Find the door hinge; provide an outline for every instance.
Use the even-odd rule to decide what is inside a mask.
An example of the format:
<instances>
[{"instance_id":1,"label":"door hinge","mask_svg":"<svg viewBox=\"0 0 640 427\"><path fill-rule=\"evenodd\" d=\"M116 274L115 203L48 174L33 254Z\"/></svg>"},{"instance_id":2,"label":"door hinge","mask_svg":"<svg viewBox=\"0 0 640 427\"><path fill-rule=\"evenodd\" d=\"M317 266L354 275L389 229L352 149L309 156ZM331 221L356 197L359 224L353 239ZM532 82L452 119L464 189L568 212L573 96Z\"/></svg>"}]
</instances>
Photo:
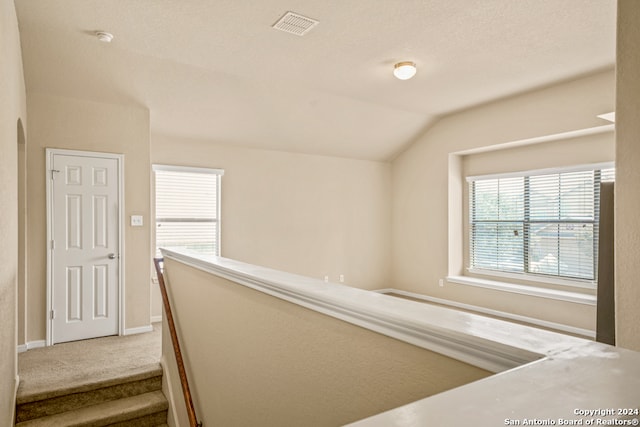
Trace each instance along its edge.
<instances>
[{"instance_id":1,"label":"door hinge","mask_svg":"<svg viewBox=\"0 0 640 427\"><path fill-rule=\"evenodd\" d=\"M55 176L55 175L53 174L61 172L60 171L60 170L51 169L50 171L51 173L51 179L53 180Z\"/></svg>"},{"instance_id":2,"label":"door hinge","mask_svg":"<svg viewBox=\"0 0 640 427\"><path fill-rule=\"evenodd\" d=\"M50 313L50 317L52 320L55 319L55 310L51 310Z\"/></svg>"},{"instance_id":3,"label":"door hinge","mask_svg":"<svg viewBox=\"0 0 640 427\"><path fill-rule=\"evenodd\" d=\"M55 240L51 240L51 249L55 249Z\"/></svg>"}]
</instances>

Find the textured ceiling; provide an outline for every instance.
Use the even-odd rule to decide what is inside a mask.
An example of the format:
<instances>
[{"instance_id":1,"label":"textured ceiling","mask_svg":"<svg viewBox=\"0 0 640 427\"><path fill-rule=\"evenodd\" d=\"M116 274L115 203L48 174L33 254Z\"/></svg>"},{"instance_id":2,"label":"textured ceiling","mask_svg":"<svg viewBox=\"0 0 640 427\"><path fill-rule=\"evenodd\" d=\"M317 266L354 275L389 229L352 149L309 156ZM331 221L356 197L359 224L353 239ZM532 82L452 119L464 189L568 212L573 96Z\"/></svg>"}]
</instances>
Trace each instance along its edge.
<instances>
[{"instance_id":1,"label":"textured ceiling","mask_svg":"<svg viewBox=\"0 0 640 427\"><path fill-rule=\"evenodd\" d=\"M615 60L615 0L242 0L16 0L20 28L27 90L111 103L136 104L150 109L151 132L206 140L212 142L316 154L379 160L389 159L406 146L438 116L501 97L612 66ZM271 25L289 10L320 20L320 24L302 37L274 30ZM412 80L400 81L391 76L394 62L410 59L418 64L418 74ZM111 44L100 43L93 34L98 30L111 31L116 37Z\"/></svg>"}]
</instances>

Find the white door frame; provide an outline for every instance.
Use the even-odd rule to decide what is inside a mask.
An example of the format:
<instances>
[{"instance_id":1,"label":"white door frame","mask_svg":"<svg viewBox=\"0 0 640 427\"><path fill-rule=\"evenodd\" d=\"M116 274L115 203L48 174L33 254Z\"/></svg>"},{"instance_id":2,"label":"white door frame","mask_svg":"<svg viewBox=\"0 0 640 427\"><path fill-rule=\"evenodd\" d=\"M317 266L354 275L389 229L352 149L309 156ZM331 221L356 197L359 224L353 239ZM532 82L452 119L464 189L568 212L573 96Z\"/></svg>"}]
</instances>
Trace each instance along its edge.
<instances>
[{"instance_id":1,"label":"white door frame","mask_svg":"<svg viewBox=\"0 0 640 427\"><path fill-rule=\"evenodd\" d=\"M53 342L53 334L51 313L53 309L52 293L53 281L52 249L53 231L52 223L53 211L52 199L53 183L51 179L53 160L54 155L93 157L112 159L117 160L118 175L118 204L119 208L118 221L118 262L118 335L124 335L124 321L125 303L124 294L125 284L124 280L125 276L124 271L125 266L124 257L124 237L123 233L124 219L124 155L111 153L60 149L46 148L46 167L45 171L46 187L46 206L47 238L46 242L47 250L47 275L46 314L46 336L45 345L50 346Z\"/></svg>"}]
</instances>

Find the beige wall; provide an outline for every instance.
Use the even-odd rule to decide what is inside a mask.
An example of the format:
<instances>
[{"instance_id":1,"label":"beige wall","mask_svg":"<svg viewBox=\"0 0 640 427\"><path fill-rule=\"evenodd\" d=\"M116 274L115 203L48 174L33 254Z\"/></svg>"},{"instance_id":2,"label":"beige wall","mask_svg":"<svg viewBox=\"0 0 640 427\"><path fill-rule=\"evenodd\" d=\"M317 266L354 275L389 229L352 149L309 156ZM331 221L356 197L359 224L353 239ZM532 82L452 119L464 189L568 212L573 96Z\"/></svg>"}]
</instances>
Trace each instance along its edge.
<instances>
[{"instance_id":1,"label":"beige wall","mask_svg":"<svg viewBox=\"0 0 640 427\"><path fill-rule=\"evenodd\" d=\"M151 147L152 163L219 168L225 171L222 181L221 249L223 256L276 269L318 278L329 276L330 281L338 283L340 274L345 275L345 282L352 286L369 289L388 287L390 258L389 242L390 206L390 165L386 163L222 146L211 142L171 138L153 135Z\"/></svg>"},{"instance_id":2,"label":"beige wall","mask_svg":"<svg viewBox=\"0 0 640 427\"><path fill-rule=\"evenodd\" d=\"M34 119L29 121L28 168L28 230L27 259L29 272L27 294L27 341L45 340L46 326L46 205L45 148L53 148L105 152L124 154L125 216L124 232L125 268L125 329L149 325L150 317L150 210L149 111L143 108L100 103L43 94L28 94L28 114ZM129 215L142 214L146 222L144 227L130 227Z\"/></svg>"},{"instance_id":3,"label":"beige wall","mask_svg":"<svg viewBox=\"0 0 640 427\"><path fill-rule=\"evenodd\" d=\"M640 302L640 227L637 220L640 209L640 95L640 56L639 52L640 40L640 3L636 0L619 0L618 5L617 67L616 131L617 135L616 156L617 177L615 198L616 256L616 324L617 344L640 352L640 310L637 306Z\"/></svg>"},{"instance_id":4,"label":"beige wall","mask_svg":"<svg viewBox=\"0 0 640 427\"><path fill-rule=\"evenodd\" d=\"M489 372L270 296L174 261L167 260L166 269L174 314L176 318L198 416L204 425L237 426L334 426L341 425L489 376ZM181 399L178 380L172 377L175 398ZM171 352L170 343L164 342L163 353Z\"/></svg>"},{"instance_id":5,"label":"beige wall","mask_svg":"<svg viewBox=\"0 0 640 427\"><path fill-rule=\"evenodd\" d=\"M603 133L566 139L502 149L497 149L474 154L462 155L463 177L467 176L524 171L548 168L557 168L572 165L592 164L602 162L614 162L615 156L615 136L613 130Z\"/></svg>"},{"instance_id":6,"label":"beige wall","mask_svg":"<svg viewBox=\"0 0 640 427\"><path fill-rule=\"evenodd\" d=\"M551 302L539 298L448 283L443 287L438 287L438 280L446 277L450 271L455 274L457 260L462 260L463 248L461 244L453 252L459 255L457 259L449 259L449 218L453 221L452 234L463 235L463 174L464 158L459 154L520 140L608 124L595 116L614 110L614 71L608 70L599 73L491 103L442 118L427 131L420 139L395 159L392 165L392 276L395 287L405 290L463 302L579 327L593 329L595 325L594 307L556 301ZM540 148L524 147L520 149L526 155L505 166L505 155L514 154L496 152L477 155L474 167L467 158L466 168L475 167L477 172L489 163L501 168L540 167L548 160L549 166L573 165L577 161L605 161L613 159L613 144L610 134L593 143L590 139L566 142L579 148L580 154L575 156L562 144L550 144L543 154L532 154ZM457 190L450 201L449 196L450 179ZM450 178L449 164L456 169Z\"/></svg>"},{"instance_id":7,"label":"beige wall","mask_svg":"<svg viewBox=\"0 0 640 427\"><path fill-rule=\"evenodd\" d=\"M0 277L0 425L13 425L17 371L16 347L17 343L17 323L16 319L18 268L18 158L19 142L25 143L19 136L19 121L26 125L26 101L17 18L13 1L1 1L0 6L0 201Z\"/></svg>"}]
</instances>

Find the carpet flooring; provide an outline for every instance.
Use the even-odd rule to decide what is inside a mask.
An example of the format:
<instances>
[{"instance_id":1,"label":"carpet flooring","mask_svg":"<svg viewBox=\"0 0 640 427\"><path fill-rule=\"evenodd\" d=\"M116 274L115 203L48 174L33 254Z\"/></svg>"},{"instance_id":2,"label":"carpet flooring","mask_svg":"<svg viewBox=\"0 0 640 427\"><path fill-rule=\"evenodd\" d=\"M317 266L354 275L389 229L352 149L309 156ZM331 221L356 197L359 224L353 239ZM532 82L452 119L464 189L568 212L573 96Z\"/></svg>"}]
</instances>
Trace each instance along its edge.
<instances>
[{"instance_id":1,"label":"carpet flooring","mask_svg":"<svg viewBox=\"0 0 640 427\"><path fill-rule=\"evenodd\" d=\"M93 383L114 381L123 376L139 375L143 377L151 370L160 369L159 365L161 356L161 323L153 324L153 332L126 336L115 336L58 344L48 347L30 350L18 355L18 366L20 381L18 392L18 399L34 400L54 396L62 389L80 391Z\"/></svg>"}]
</instances>

